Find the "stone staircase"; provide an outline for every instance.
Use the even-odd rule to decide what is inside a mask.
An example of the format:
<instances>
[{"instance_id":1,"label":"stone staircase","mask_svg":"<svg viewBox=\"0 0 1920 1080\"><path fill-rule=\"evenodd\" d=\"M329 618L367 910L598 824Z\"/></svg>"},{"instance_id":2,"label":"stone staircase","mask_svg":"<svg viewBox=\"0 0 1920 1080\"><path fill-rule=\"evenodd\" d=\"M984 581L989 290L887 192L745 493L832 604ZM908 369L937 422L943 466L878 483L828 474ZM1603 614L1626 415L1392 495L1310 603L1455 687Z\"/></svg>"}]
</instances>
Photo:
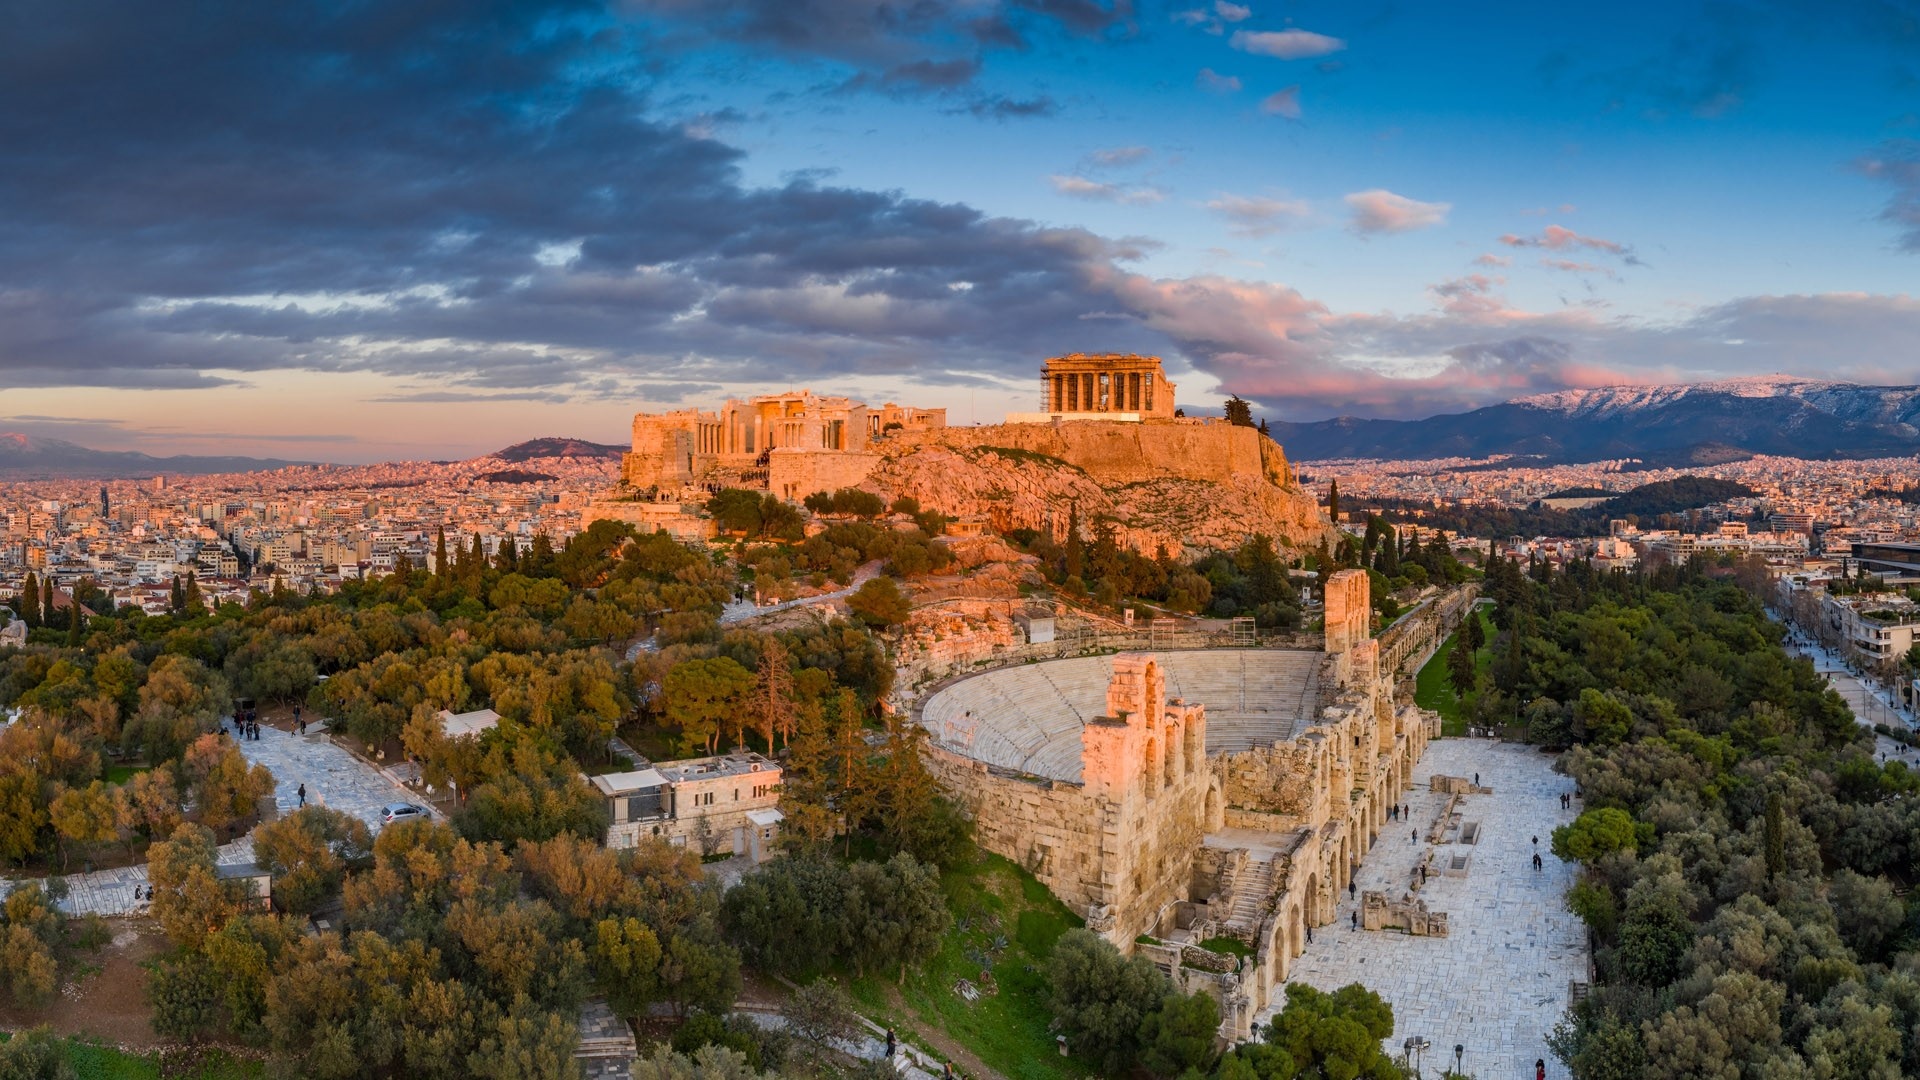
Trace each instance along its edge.
<instances>
[{"instance_id":1,"label":"stone staircase","mask_svg":"<svg viewBox=\"0 0 1920 1080\"><path fill-rule=\"evenodd\" d=\"M1267 912L1273 884L1273 864L1271 859L1251 860L1237 876L1234 884L1232 905L1223 926L1226 933L1252 945L1257 941L1260 924Z\"/></svg>"}]
</instances>

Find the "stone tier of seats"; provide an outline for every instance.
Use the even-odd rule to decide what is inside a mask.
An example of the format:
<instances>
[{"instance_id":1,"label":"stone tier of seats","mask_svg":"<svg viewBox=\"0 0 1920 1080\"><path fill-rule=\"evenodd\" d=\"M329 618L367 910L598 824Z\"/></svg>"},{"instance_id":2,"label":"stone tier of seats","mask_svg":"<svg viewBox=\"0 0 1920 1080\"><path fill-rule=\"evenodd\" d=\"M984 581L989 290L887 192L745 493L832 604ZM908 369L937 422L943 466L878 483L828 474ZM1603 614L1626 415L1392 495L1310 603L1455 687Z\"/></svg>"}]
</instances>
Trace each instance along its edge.
<instances>
[{"instance_id":1,"label":"stone tier of seats","mask_svg":"<svg viewBox=\"0 0 1920 1080\"><path fill-rule=\"evenodd\" d=\"M1087 720L1104 715L1112 664L1110 657L1085 657L1002 668L961 680L933 695L922 709L922 722L943 745L987 763L1055 779L1078 781L1081 773L1081 730ZM1207 706L1209 756L1291 739L1308 719L1317 695L1320 652L1245 649L1155 653L1166 676L1168 697Z\"/></svg>"}]
</instances>

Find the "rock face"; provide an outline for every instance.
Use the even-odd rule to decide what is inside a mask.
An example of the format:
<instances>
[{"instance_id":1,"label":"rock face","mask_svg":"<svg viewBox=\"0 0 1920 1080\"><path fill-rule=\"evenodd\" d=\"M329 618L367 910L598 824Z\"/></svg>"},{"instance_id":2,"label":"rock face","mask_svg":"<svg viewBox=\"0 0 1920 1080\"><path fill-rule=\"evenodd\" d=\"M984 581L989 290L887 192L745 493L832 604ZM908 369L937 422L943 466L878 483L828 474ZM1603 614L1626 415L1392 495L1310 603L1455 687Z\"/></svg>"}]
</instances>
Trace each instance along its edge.
<instances>
[{"instance_id":1,"label":"rock face","mask_svg":"<svg viewBox=\"0 0 1920 1080\"><path fill-rule=\"evenodd\" d=\"M891 436L877 444L880 461L861 486L888 497L911 496L927 508L963 519L986 519L999 532L1025 527L1063 537L1075 506L1086 529L1101 517L1113 519L1120 544L1149 555L1162 545L1174 556L1237 546L1256 531L1297 548L1313 548L1332 530L1320 507L1294 483L1282 448L1253 429L1220 423L1084 422L998 425Z\"/></svg>"}]
</instances>

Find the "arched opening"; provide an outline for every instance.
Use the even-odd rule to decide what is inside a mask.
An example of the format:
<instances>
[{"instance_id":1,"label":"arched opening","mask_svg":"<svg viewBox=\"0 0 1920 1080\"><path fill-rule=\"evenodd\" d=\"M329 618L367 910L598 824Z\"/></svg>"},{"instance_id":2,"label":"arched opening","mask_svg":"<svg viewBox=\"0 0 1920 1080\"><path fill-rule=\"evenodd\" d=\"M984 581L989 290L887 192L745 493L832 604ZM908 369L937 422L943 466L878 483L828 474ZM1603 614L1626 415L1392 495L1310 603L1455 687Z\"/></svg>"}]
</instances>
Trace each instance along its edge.
<instances>
[{"instance_id":1,"label":"arched opening","mask_svg":"<svg viewBox=\"0 0 1920 1080\"><path fill-rule=\"evenodd\" d=\"M1171 787L1177 784L1179 775L1179 751L1181 743L1177 729L1170 724L1165 731L1165 741L1166 751L1164 765L1164 779L1167 786Z\"/></svg>"},{"instance_id":2,"label":"arched opening","mask_svg":"<svg viewBox=\"0 0 1920 1080\"><path fill-rule=\"evenodd\" d=\"M1184 745L1185 767L1189 773L1199 772L1204 760L1204 751L1197 725L1190 715L1184 727Z\"/></svg>"},{"instance_id":3,"label":"arched opening","mask_svg":"<svg viewBox=\"0 0 1920 1080\"><path fill-rule=\"evenodd\" d=\"M1208 831L1218 831L1224 827L1224 809L1222 793L1218 784L1209 784L1205 801L1205 826Z\"/></svg>"},{"instance_id":4,"label":"arched opening","mask_svg":"<svg viewBox=\"0 0 1920 1080\"><path fill-rule=\"evenodd\" d=\"M1317 871L1310 875L1306 883L1304 920L1308 926L1323 924L1326 920L1321 917L1322 903L1320 895L1320 878Z\"/></svg>"},{"instance_id":5,"label":"arched opening","mask_svg":"<svg viewBox=\"0 0 1920 1080\"><path fill-rule=\"evenodd\" d=\"M1291 959L1301 954L1304 950L1303 919L1301 907L1296 905L1289 908L1288 919L1288 948L1286 952L1287 963L1282 965L1279 976L1282 981L1286 978L1291 966Z\"/></svg>"},{"instance_id":6,"label":"arched opening","mask_svg":"<svg viewBox=\"0 0 1920 1080\"><path fill-rule=\"evenodd\" d=\"M1143 777L1147 796L1152 797L1158 794L1160 778L1160 749L1158 739L1150 736L1146 745Z\"/></svg>"}]
</instances>

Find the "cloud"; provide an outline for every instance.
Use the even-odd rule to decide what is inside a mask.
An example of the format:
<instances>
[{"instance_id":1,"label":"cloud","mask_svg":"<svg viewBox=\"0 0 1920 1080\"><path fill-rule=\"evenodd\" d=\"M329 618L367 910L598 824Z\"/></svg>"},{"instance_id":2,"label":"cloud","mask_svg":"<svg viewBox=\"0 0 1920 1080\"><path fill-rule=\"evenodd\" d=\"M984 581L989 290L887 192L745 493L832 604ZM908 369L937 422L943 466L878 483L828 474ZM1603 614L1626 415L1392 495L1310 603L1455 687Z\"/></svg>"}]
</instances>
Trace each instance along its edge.
<instances>
[{"instance_id":1,"label":"cloud","mask_svg":"<svg viewBox=\"0 0 1920 1080\"><path fill-rule=\"evenodd\" d=\"M1511 257L1488 253L1483 253L1473 260L1474 265L1490 267L1505 267L1510 266L1512 261Z\"/></svg>"},{"instance_id":2,"label":"cloud","mask_svg":"<svg viewBox=\"0 0 1920 1080\"><path fill-rule=\"evenodd\" d=\"M1057 103L1049 96L1043 94L1029 99L1021 99L995 94L977 98L957 112L965 112L980 118L1000 120L1041 118L1053 115L1057 112Z\"/></svg>"},{"instance_id":3,"label":"cloud","mask_svg":"<svg viewBox=\"0 0 1920 1080\"><path fill-rule=\"evenodd\" d=\"M1878 218L1895 227L1899 234L1897 245L1902 251L1920 254L1920 140L1891 140L1882 145L1877 152L1855 162L1855 168L1863 175L1888 185L1893 191Z\"/></svg>"},{"instance_id":4,"label":"cloud","mask_svg":"<svg viewBox=\"0 0 1920 1080\"><path fill-rule=\"evenodd\" d=\"M1351 212L1350 228L1357 233L1366 234L1411 232L1444 224L1452 206L1447 203L1418 201L1383 189L1375 189L1345 195L1344 200Z\"/></svg>"},{"instance_id":5,"label":"cloud","mask_svg":"<svg viewBox=\"0 0 1920 1080\"><path fill-rule=\"evenodd\" d=\"M1584 274L1595 274L1618 280L1618 275L1612 268L1571 259L1543 258L1538 261L1543 268L1560 271Z\"/></svg>"},{"instance_id":6,"label":"cloud","mask_svg":"<svg viewBox=\"0 0 1920 1080\"><path fill-rule=\"evenodd\" d=\"M1086 163L1088 167L1099 168L1118 168L1135 164L1146 159L1152 155L1152 151L1149 147L1136 145L1097 150L1087 156Z\"/></svg>"},{"instance_id":7,"label":"cloud","mask_svg":"<svg viewBox=\"0 0 1920 1080\"><path fill-rule=\"evenodd\" d=\"M1163 201L1166 193L1155 187L1128 187L1095 181L1082 177L1056 174L1049 177L1049 182L1057 193L1072 198L1119 203L1126 205L1147 205Z\"/></svg>"},{"instance_id":8,"label":"cloud","mask_svg":"<svg viewBox=\"0 0 1920 1080\"><path fill-rule=\"evenodd\" d=\"M1171 18L1176 22L1201 28L1210 34L1218 35L1223 33L1226 25L1241 22L1251 17L1252 11L1250 7L1232 3L1227 0L1216 0L1211 10L1204 8L1191 9L1174 12Z\"/></svg>"},{"instance_id":9,"label":"cloud","mask_svg":"<svg viewBox=\"0 0 1920 1080\"><path fill-rule=\"evenodd\" d=\"M1340 39L1304 30L1291 29L1282 31L1236 31L1230 39L1230 47L1244 52L1287 60L1305 59L1328 55L1346 49L1346 43Z\"/></svg>"},{"instance_id":10,"label":"cloud","mask_svg":"<svg viewBox=\"0 0 1920 1080\"><path fill-rule=\"evenodd\" d=\"M1202 68L1197 77L1196 84L1200 89L1210 92L1223 94L1237 92L1242 89L1242 81L1236 76L1222 75L1209 68Z\"/></svg>"},{"instance_id":11,"label":"cloud","mask_svg":"<svg viewBox=\"0 0 1920 1080\"><path fill-rule=\"evenodd\" d=\"M1287 119L1298 120L1302 115L1299 97L1300 86L1294 85L1279 90L1262 100L1260 109L1263 114L1282 116Z\"/></svg>"},{"instance_id":12,"label":"cloud","mask_svg":"<svg viewBox=\"0 0 1920 1080\"><path fill-rule=\"evenodd\" d=\"M1549 225L1537 236L1501 235L1499 242L1511 247L1522 248L1536 248L1557 252L1566 252L1582 249L1595 251L1618 257L1628 265L1643 265L1630 247L1619 242L1580 234L1557 224Z\"/></svg>"},{"instance_id":13,"label":"cloud","mask_svg":"<svg viewBox=\"0 0 1920 1080\"><path fill-rule=\"evenodd\" d=\"M1256 237L1265 236L1307 220L1312 212L1305 201L1263 197L1252 197L1222 194L1204 204L1207 209L1227 219L1236 234Z\"/></svg>"}]
</instances>

